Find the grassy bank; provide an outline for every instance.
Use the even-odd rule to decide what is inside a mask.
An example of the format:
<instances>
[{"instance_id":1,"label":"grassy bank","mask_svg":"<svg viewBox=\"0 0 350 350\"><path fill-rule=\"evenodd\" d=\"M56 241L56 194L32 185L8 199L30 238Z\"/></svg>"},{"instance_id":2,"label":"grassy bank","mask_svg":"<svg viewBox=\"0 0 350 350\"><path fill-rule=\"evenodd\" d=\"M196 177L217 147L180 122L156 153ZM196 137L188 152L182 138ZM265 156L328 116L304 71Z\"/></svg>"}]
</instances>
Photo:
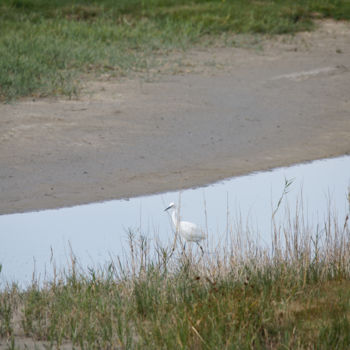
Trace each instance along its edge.
<instances>
[{"instance_id":1,"label":"grassy bank","mask_svg":"<svg viewBox=\"0 0 350 350\"><path fill-rule=\"evenodd\" d=\"M130 236L129 245L130 249L128 262L122 264L117 258L103 268L83 270L72 255L70 269L64 273L55 273L52 280L43 285L33 280L32 285L23 290L12 284L0 292L0 339L11 348L26 342L22 339L34 339L39 345L54 348L66 345L90 349L345 349L350 347L350 238L349 215L340 221L332 213L319 227L311 228L299 212L292 218L287 218L284 225L278 224L273 217L272 247L265 249L255 242L251 233L237 224L222 246L205 248L204 256L199 250L185 250L178 239L170 247L153 246L143 237Z\"/></svg>"},{"instance_id":2,"label":"grassy bank","mask_svg":"<svg viewBox=\"0 0 350 350\"><path fill-rule=\"evenodd\" d=\"M137 71L146 71L151 66L159 65L166 54L175 49L184 49L194 44L204 44L208 39L227 33L293 33L299 31L312 29L314 18L350 19L350 6L348 0L306 0L302 1L286 0L282 1L274 0L249 1L237 0L197 0L193 1L173 0L121 0L117 1L107 0L96 1L90 0L61 1L55 0L3 0L0 4L0 99L5 101L22 96L41 96L57 94L72 96L78 93L80 80L88 75L106 73L117 77Z\"/></svg>"}]
</instances>

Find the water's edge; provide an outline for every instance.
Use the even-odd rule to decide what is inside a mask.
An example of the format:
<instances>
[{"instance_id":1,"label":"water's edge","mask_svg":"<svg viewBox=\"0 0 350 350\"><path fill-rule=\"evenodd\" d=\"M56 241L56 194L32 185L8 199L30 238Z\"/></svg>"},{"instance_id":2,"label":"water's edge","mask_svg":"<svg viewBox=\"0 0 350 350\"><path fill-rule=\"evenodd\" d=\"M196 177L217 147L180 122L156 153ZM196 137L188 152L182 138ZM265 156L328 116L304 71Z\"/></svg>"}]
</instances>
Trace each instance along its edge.
<instances>
[{"instance_id":1,"label":"water's edge","mask_svg":"<svg viewBox=\"0 0 350 350\"><path fill-rule=\"evenodd\" d=\"M203 187L120 200L109 201L65 208L14 214L0 216L0 263L3 269L0 275L0 281L17 281L21 283L29 283L34 268L41 279L50 276L53 260L58 268L64 268L70 261L70 246L83 266L102 264L112 256L125 254L126 231L130 229L137 234L142 234L151 240L159 240L163 245L172 240L173 230L169 217L164 211L169 202L181 202L181 216L186 220L193 221L208 232L210 242L215 245L228 230L233 232L238 221L249 224L250 229L258 233L262 244L269 244L271 229L271 214L282 193L286 179L293 182L288 193L284 199L283 204L289 203L292 209L297 200L302 197L310 222L315 223L321 220L327 211L329 199L336 208L337 215L344 216L347 211L346 193L350 184L350 156L335 158L305 163L288 167L277 168L266 172L256 172L243 176L222 180Z\"/></svg>"}]
</instances>

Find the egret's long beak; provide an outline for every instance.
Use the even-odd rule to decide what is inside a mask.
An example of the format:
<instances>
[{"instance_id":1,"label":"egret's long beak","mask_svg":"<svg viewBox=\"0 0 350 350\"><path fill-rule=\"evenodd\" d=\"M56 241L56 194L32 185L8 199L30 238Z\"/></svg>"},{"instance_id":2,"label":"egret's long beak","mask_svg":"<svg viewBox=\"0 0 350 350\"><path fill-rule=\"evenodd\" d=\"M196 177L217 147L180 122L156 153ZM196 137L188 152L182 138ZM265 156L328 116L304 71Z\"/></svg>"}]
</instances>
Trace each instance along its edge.
<instances>
[{"instance_id":1,"label":"egret's long beak","mask_svg":"<svg viewBox=\"0 0 350 350\"><path fill-rule=\"evenodd\" d=\"M172 206L168 206L164 211L166 211L170 209L171 207L172 209Z\"/></svg>"}]
</instances>

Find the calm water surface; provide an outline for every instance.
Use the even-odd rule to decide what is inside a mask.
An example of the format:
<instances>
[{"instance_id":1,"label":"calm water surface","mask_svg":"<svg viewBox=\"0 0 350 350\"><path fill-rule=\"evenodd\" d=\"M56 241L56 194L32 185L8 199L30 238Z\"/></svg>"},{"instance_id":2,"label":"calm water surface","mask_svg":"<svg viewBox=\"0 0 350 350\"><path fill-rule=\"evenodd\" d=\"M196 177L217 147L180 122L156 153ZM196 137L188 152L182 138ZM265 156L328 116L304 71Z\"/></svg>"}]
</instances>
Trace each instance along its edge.
<instances>
[{"instance_id":1,"label":"calm water surface","mask_svg":"<svg viewBox=\"0 0 350 350\"><path fill-rule=\"evenodd\" d=\"M285 207L288 203L293 211L296 201L300 199L302 194L304 209L310 223L316 225L323 222L328 210L329 200L342 221L349 210L349 206L346 197L350 181L350 156L324 160L234 178L202 188L185 190L180 193L173 192L124 200L118 200L69 208L0 216L0 261L2 268L0 275L0 286L7 282L15 281L24 286L31 281L34 269L41 280L51 277L53 259L60 270L68 264L71 247L82 266L95 266L104 265L112 256L123 255L126 251L126 230L131 229L137 233L141 233L152 240L157 239L164 244L171 241L174 234L169 217L164 211L169 202L178 202L181 195L181 218L196 223L209 233L210 240L214 242L221 240L228 230L233 229L240 219L245 225L247 221L251 230L259 232L262 246L270 243L271 227L271 214L283 191L285 179L294 180L289 192L284 199L279 214L281 218Z\"/></svg>"}]
</instances>

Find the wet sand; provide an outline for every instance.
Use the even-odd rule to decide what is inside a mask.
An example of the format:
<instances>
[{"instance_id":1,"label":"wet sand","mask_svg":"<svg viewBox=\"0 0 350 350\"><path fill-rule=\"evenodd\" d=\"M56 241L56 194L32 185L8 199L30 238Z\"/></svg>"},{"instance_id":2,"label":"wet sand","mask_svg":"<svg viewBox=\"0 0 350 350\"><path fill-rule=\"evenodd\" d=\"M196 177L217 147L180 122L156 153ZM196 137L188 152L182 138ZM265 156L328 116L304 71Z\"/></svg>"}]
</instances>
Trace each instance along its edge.
<instances>
[{"instance_id":1,"label":"wet sand","mask_svg":"<svg viewBox=\"0 0 350 350\"><path fill-rule=\"evenodd\" d=\"M38 210L142 195L203 185L225 178L310 160L350 154L350 24L329 21L322 24L316 32L263 42L264 49L224 48L193 50L186 55L182 68L172 72L154 74L150 82L142 78L119 81L104 79L86 84L83 94L76 100L43 99L22 101L0 106L0 214Z\"/></svg>"}]
</instances>

